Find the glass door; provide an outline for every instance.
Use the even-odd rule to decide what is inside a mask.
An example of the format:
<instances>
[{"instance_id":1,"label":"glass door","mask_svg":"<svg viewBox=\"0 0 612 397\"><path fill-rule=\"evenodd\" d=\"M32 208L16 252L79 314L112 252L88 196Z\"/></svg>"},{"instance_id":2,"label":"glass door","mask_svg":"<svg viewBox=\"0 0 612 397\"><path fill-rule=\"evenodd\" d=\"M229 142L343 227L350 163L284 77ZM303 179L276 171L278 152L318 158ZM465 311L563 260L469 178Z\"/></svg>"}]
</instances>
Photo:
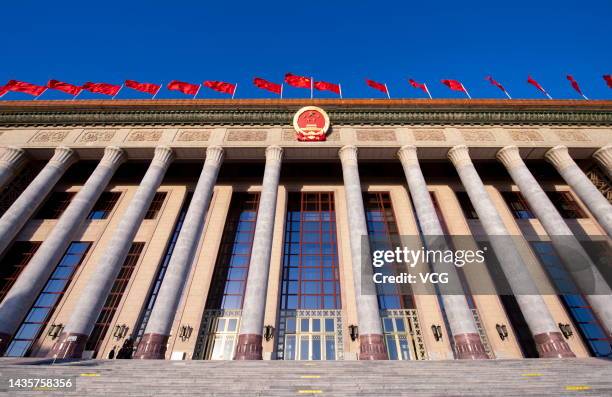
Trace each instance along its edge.
<instances>
[{"instance_id":1,"label":"glass door","mask_svg":"<svg viewBox=\"0 0 612 397\"><path fill-rule=\"evenodd\" d=\"M336 318L331 317L298 317L292 319L288 317L284 341L284 354L283 358L286 360L336 360L337 356L337 329Z\"/></svg>"}]
</instances>

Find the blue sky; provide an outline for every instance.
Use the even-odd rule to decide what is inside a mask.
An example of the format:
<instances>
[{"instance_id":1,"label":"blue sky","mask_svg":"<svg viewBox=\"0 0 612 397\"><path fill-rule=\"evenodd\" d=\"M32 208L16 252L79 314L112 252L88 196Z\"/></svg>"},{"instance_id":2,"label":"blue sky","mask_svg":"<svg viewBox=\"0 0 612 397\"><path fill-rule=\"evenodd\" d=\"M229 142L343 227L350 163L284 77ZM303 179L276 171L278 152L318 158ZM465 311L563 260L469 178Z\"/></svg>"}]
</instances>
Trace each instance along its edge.
<instances>
[{"instance_id":1,"label":"blue sky","mask_svg":"<svg viewBox=\"0 0 612 397\"><path fill-rule=\"evenodd\" d=\"M251 85L254 75L280 83L285 72L313 76L317 79L341 83L345 97L379 98L384 95L364 85L365 77L387 83L392 97L423 97L424 93L409 87L407 77L428 83L433 97L463 97L440 84L440 78L460 79L474 98L502 98L504 94L483 79L488 73L504 85L514 98L544 98L526 80L529 73L543 85L554 98L579 98L565 78L568 73L574 75L589 98L612 98L612 90L605 85L601 75L612 73L612 0L571 1L567 0L365 1L313 0L305 2L281 1L115 1L46 1L22 0L0 2L2 50L0 57L0 83L15 79L41 84L52 78L77 84L87 81L119 83L126 79L158 83L176 79L196 83L209 79L239 83L236 97L257 98L274 96ZM285 90L285 97L308 97L308 90L289 88ZM117 98L147 98L146 94L124 89ZM225 96L203 88L198 97L209 99ZM70 98L64 93L46 92L41 99ZM159 98L183 98L182 94L162 90ZM18 93L9 93L2 99L24 99L32 97ZM81 98L105 98L98 94L84 93ZM330 97L334 94L316 93L321 97Z\"/></svg>"}]
</instances>

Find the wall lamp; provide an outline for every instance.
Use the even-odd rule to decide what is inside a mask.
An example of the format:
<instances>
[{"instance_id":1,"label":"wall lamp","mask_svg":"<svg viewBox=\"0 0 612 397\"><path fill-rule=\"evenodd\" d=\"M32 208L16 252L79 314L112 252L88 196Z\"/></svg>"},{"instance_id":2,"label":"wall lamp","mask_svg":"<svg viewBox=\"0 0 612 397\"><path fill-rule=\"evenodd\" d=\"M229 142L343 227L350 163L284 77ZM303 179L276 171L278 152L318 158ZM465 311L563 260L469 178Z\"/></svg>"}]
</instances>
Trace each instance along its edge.
<instances>
[{"instance_id":1,"label":"wall lamp","mask_svg":"<svg viewBox=\"0 0 612 397\"><path fill-rule=\"evenodd\" d=\"M570 324L557 323L563 335L566 339L569 339L573 334Z\"/></svg>"},{"instance_id":2,"label":"wall lamp","mask_svg":"<svg viewBox=\"0 0 612 397\"><path fill-rule=\"evenodd\" d=\"M432 325L431 328L433 334L436 341L440 341L442 338L442 330L440 325Z\"/></svg>"},{"instance_id":3,"label":"wall lamp","mask_svg":"<svg viewBox=\"0 0 612 397\"><path fill-rule=\"evenodd\" d=\"M508 338L508 335L507 326L503 324L496 324L496 329L500 338L502 341Z\"/></svg>"},{"instance_id":4,"label":"wall lamp","mask_svg":"<svg viewBox=\"0 0 612 397\"><path fill-rule=\"evenodd\" d=\"M274 326L270 325L266 325L264 328L264 338L266 341L270 341L274 336L274 332L275 330Z\"/></svg>"},{"instance_id":5,"label":"wall lamp","mask_svg":"<svg viewBox=\"0 0 612 397\"><path fill-rule=\"evenodd\" d=\"M183 342L189 339L192 333L193 329L194 328L189 325L183 325L180 327L179 336Z\"/></svg>"},{"instance_id":6,"label":"wall lamp","mask_svg":"<svg viewBox=\"0 0 612 397\"><path fill-rule=\"evenodd\" d=\"M58 337L63 329L63 324L59 323L61 324L52 324L49 329L48 334L52 339L54 339Z\"/></svg>"},{"instance_id":7,"label":"wall lamp","mask_svg":"<svg viewBox=\"0 0 612 397\"><path fill-rule=\"evenodd\" d=\"M114 331L113 336L118 340L123 338L127 335L129 328L126 324L121 324L123 325L116 325Z\"/></svg>"},{"instance_id":8,"label":"wall lamp","mask_svg":"<svg viewBox=\"0 0 612 397\"><path fill-rule=\"evenodd\" d=\"M356 325L349 325L349 333L351 340L352 341L356 341L359 336L358 326Z\"/></svg>"}]
</instances>

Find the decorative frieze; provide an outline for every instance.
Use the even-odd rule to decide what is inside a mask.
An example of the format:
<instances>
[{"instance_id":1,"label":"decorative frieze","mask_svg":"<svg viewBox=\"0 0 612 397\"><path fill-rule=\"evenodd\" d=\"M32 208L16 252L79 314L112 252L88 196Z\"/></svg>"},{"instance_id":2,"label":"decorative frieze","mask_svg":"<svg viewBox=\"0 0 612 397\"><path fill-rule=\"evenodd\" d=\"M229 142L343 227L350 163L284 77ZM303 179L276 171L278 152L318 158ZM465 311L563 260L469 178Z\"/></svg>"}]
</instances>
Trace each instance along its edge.
<instances>
[{"instance_id":1,"label":"decorative frieze","mask_svg":"<svg viewBox=\"0 0 612 397\"><path fill-rule=\"evenodd\" d=\"M508 132L513 140L519 142L538 142L545 141L543 137L539 132L535 130L525 129L518 129L516 130L509 130Z\"/></svg>"},{"instance_id":2,"label":"decorative frieze","mask_svg":"<svg viewBox=\"0 0 612 397\"><path fill-rule=\"evenodd\" d=\"M183 129L179 131L175 140L181 142L204 142L209 140L212 134L211 130L193 129Z\"/></svg>"},{"instance_id":3,"label":"decorative frieze","mask_svg":"<svg viewBox=\"0 0 612 397\"><path fill-rule=\"evenodd\" d=\"M570 142L576 141L583 142L590 141L590 139L584 131L578 130L571 130L555 130L555 134L558 136L561 141Z\"/></svg>"},{"instance_id":4,"label":"decorative frieze","mask_svg":"<svg viewBox=\"0 0 612 397\"><path fill-rule=\"evenodd\" d=\"M69 130L42 130L35 134L34 137L29 141L35 143L55 143L63 141L67 137L70 132Z\"/></svg>"},{"instance_id":5,"label":"decorative frieze","mask_svg":"<svg viewBox=\"0 0 612 397\"><path fill-rule=\"evenodd\" d=\"M298 140L297 141L296 131L293 129L283 129L282 132L282 141L291 142L297 142ZM340 134L339 132L332 129L331 128L326 137L326 141L339 141L340 139Z\"/></svg>"},{"instance_id":6,"label":"decorative frieze","mask_svg":"<svg viewBox=\"0 0 612 397\"><path fill-rule=\"evenodd\" d=\"M93 142L108 142L112 140L115 136L116 130L112 129L103 129L99 130L86 130L78 137L77 142L84 142L88 143Z\"/></svg>"},{"instance_id":7,"label":"decorative frieze","mask_svg":"<svg viewBox=\"0 0 612 397\"><path fill-rule=\"evenodd\" d=\"M495 137L493 133L489 130L485 129L472 129L468 130L460 130L462 136L465 141L476 142L490 142L495 141Z\"/></svg>"},{"instance_id":8,"label":"decorative frieze","mask_svg":"<svg viewBox=\"0 0 612 397\"><path fill-rule=\"evenodd\" d=\"M374 142L389 141L396 141L395 131L391 129L360 129L356 131L356 137L358 141L370 141Z\"/></svg>"},{"instance_id":9,"label":"decorative frieze","mask_svg":"<svg viewBox=\"0 0 612 397\"><path fill-rule=\"evenodd\" d=\"M251 129L242 129L240 130L229 130L226 137L226 141L265 141L267 137L267 131L263 130Z\"/></svg>"},{"instance_id":10,"label":"decorative frieze","mask_svg":"<svg viewBox=\"0 0 612 397\"><path fill-rule=\"evenodd\" d=\"M445 141L446 139L445 135L443 130L435 129L417 129L413 131L414 139L417 141Z\"/></svg>"},{"instance_id":11,"label":"decorative frieze","mask_svg":"<svg viewBox=\"0 0 612 397\"><path fill-rule=\"evenodd\" d=\"M162 135L162 131L153 129L144 129L140 130L132 130L129 134L126 140L130 142L152 142L159 141Z\"/></svg>"}]
</instances>

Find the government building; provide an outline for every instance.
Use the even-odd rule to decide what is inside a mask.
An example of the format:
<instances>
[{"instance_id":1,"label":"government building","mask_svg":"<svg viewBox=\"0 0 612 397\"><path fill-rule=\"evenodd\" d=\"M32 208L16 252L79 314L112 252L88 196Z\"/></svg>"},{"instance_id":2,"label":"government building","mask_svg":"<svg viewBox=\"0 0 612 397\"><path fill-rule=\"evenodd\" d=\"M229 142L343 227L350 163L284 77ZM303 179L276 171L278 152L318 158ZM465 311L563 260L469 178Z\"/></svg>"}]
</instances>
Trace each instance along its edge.
<instances>
[{"instance_id":1,"label":"government building","mask_svg":"<svg viewBox=\"0 0 612 397\"><path fill-rule=\"evenodd\" d=\"M154 100L0 101L0 356L13 357L108 359L120 354L135 359L198 360L421 360L612 357L612 310L610 237L612 225L612 101L582 100L466 100L276 99L196 100ZM405 239L416 250L426 247L490 251L484 264L448 267L436 260L420 262L417 268L436 273L443 268L460 286L460 292L438 284L432 289L374 283L371 255L375 248L392 248Z\"/></svg>"}]
</instances>

